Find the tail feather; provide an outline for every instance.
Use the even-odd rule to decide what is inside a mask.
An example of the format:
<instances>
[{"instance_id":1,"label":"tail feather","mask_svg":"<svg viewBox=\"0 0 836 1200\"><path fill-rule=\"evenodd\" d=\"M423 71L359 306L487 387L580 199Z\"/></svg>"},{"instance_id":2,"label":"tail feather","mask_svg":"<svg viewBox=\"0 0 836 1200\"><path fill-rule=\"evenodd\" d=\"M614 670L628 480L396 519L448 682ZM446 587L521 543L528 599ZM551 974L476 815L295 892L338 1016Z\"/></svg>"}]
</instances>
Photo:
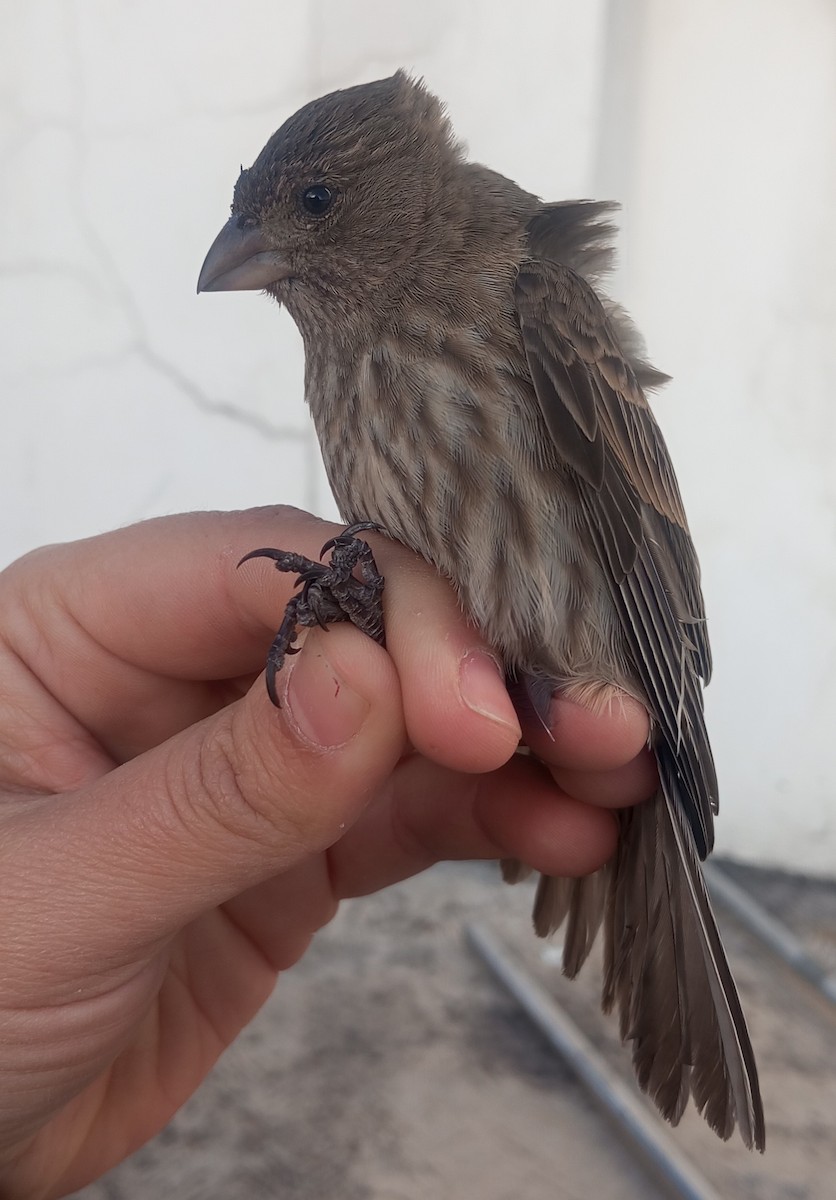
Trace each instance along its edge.
<instances>
[{"instance_id":1,"label":"tail feather","mask_svg":"<svg viewBox=\"0 0 836 1200\"><path fill-rule=\"evenodd\" d=\"M514 885L524 881L530 877L532 873L532 869L517 859L510 858L500 859L500 865L503 881L508 884Z\"/></svg>"},{"instance_id":2,"label":"tail feather","mask_svg":"<svg viewBox=\"0 0 836 1200\"><path fill-rule=\"evenodd\" d=\"M631 1041L633 1062L639 1084L671 1123L678 1123L690 1097L718 1136L728 1140L737 1125L746 1145L763 1151L765 1138L763 1111L754 1056L745 1020L703 880L690 828L666 789L653 801L621 813L622 833L615 859L607 868L581 880L540 879L534 910L535 929L543 937L567 921L564 972L572 978L584 963L603 919L605 939L602 1005L605 1011L618 1010L622 1040Z\"/></svg>"},{"instance_id":3,"label":"tail feather","mask_svg":"<svg viewBox=\"0 0 836 1200\"><path fill-rule=\"evenodd\" d=\"M563 970L568 977L574 978L583 966L594 943L603 919L609 887L610 868L607 866L589 876L571 879L541 876L536 893L533 911L534 928L538 936L544 937L557 928L568 918L563 954Z\"/></svg>"},{"instance_id":4,"label":"tail feather","mask_svg":"<svg viewBox=\"0 0 836 1200\"><path fill-rule=\"evenodd\" d=\"M605 928L605 969L602 1002L605 1012L617 1007L622 1039L632 1043L634 1068L640 1087L649 1094L668 1121L679 1122L690 1094L691 1064L691 1035L683 948L679 932L679 915L670 897L677 889L669 868L664 841L656 827L658 802L622 814L622 832L615 867L616 883L611 892Z\"/></svg>"},{"instance_id":5,"label":"tail feather","mask_svg":"<svg viewBox=\"0 0 836 1200\"><path fill-rule=\"evenodd\" d=\"M674 802L666 796L667 829L674 843L682 887L681 922L685 954L685 983L690 1002L693 1049L693 1074L692 1091L697 1107L720 1136L730 1137L736 1121L746 1146L763 1150L765 1142L764 1116L754 1055L743 1011L723 946L687 825L683 821ZM702 954L701 964L695 952L697 947Z\"/></svg>"}]
</instances>

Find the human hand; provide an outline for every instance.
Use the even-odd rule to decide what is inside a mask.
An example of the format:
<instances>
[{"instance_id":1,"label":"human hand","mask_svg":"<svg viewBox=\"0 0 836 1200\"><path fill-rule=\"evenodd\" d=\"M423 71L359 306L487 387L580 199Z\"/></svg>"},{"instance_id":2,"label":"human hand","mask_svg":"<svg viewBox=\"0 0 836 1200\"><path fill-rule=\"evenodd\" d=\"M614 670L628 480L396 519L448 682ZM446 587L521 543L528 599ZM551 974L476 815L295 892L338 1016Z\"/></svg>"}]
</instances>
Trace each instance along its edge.
<instances>
[{"instance_id":1,"label":"human hand","mask_svg":"<svg viewBox=\"0 0 836 1200\"><path fill-rule=\"evenodd\" d=\"M375 542L376 558L386 578L387 652L347 626L312 633L280 677L284 707L274 710L257 675L292 583L256 561L236 570L238 558L256 545L278 543L314 556L334 528L294 509L172 517L29 555L0 575L0 1074L0 1194L7 1200L65 1195L100 1175L161 1129L269 995L278 972L294 963L343 898L377 890L444 858L518 857L551 874L581 874L596 868L613 852L616 822L604 806L637 801L653 791L645 714L631 701L601 717L559 700L554 738L534 747L552 766L561 790L536 762L513 755L521 732L498 671L436 572L394 543ZM463 665L471 707L458 688Z\"/></svg>"}]
</instances>

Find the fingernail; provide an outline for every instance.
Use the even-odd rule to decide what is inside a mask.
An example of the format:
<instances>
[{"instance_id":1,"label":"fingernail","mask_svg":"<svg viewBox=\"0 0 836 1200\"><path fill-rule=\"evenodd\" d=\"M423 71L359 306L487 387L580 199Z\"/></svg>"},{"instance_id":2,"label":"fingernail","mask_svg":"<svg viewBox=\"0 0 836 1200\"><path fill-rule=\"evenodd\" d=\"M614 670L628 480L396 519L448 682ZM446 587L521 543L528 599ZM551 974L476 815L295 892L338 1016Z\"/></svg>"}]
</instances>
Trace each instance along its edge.
<instances>
[{"instance_id":1,"label":"fingernail","mask_svg":"<svg viewBox=\"0 0 836 1200\"><path fill-rule=\"evenodd\" d=\"M505 688L504 681L499 665L491 656L482 651L471 651L461 660L459 678L460 694L464 702L473 712L490 719L508 728L519 730L518 722L509 696Z\"/></svg>"},{"instance_id":2,"label":"fingernail","mask_svg":"<svg viewBox=\"0 0 836 1200\"><path fill-rule=\"evenodd\" d=\"M359 732L369 711L370 703L347 685L332 665L324 651L322 644L326 634L315 631L308 634L302 651L288 665L282 706L290 722L303 739L314 746L325 749L339 746L347 742Z\"/></svg>"}]
</instances>

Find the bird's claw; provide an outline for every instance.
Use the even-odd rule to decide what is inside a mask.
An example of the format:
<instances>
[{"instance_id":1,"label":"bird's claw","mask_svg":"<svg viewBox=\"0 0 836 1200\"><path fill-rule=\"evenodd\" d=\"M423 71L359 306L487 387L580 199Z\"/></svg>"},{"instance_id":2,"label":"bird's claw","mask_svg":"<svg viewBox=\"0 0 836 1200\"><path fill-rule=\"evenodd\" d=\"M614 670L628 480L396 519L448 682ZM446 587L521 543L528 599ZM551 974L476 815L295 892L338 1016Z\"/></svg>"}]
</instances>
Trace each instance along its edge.
<instances>
[{"instance_id":1,"label":"bird's claw","mask_svg":"<svg viewBox=\"0 0 836 1200\"><path fill-rule=\"evenodd\" d=\"M334 550L339 545L346 545L357 540L356 535L361 532L370 531L384 533L382 527L374 522L357 522L346 527L336 536L327 540L321 549L319 557L321 561L327 552Z\"/></svg>"},{"instance_id":2,"label":"bird's claw","mask_svg":"<svg viewBox=\"0 0 836 1200\"><path fill-rule=\"evenodd\" d=\"M295 586L300 589L288 602L282 622L268 653L266 673L267 690L273 705L280 706L275 682L287 655L297 653L301 647L294 646L299 628L318 626L326 631L330 624L349 621L381 645L385 645L382 600L384 580L378 570L370 546L355 534L367 530L379 530L379 526L371 523L359 523L350 526L323 546L321 556L331 551L329 563L316 562L294 552L262 547L250 552L241 559L238 565L258 557L271 558L277 571L296 573Z\"/></svg>"}]
</instances>

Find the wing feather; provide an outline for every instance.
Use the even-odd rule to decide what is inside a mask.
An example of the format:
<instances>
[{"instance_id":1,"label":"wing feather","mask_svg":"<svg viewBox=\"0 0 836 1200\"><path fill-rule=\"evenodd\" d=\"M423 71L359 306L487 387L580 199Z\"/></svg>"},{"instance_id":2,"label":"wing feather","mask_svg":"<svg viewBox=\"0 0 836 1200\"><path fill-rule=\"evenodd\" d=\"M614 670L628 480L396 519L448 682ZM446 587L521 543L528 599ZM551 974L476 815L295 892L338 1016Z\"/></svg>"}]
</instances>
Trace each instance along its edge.
<instances>
[{"instance_id":1,"label":"wing feather","mask_svg":"<svg viewBox=\"0 0 836 1200\"><path fill-rule=\"evenodd\" d=\"M764 1148L764 1123L755 1062L743 1014L698 865L712 847L718 787L704 718L701 681L710 678L711 663L698 565L671 461L638 379L655 381L651 367L622 350L610 313L583 275L551 258L523 262L516 282L516 302L522 338L537 398L557 455L574 473L590 545L602 567L623 634L625 648L654 720L654 742L661 787L655 802L624 812L618 854L607 868L584 880L541 879L534 910L536 932L544 934L568 920L563 967L571 976L579 970L603 921L606 935L603 1007L618 1006L622 1036L632 1042L636 1078L671 1122L678 1122L690 1094L716 1132L727 1139L737 1123L746 1145ZM566 213L560 213L558 240L566 237ZM549 245L542 226L533 241Z\"/></svg>"},{"instance_id":2,"label":"wing feather","mask_svg":"<svg viewBox=\"0 0 836 1200\"><path fill-rule=\"evenodd\" d=\"M589 283L570 268L557 263L530 261L521 266L515 290L522 337L535 389L548 428L560 458L576 472L589 532L610 583L630 651L667 752L679 765L682 781L679 791L701 858L711 849L717 798L716 777L704 719L700 678L708 678L711 664L697 561L687 526L681 497L664 441L628 359L622 354L606 310Z\"/></svg>"}]
</instances>

